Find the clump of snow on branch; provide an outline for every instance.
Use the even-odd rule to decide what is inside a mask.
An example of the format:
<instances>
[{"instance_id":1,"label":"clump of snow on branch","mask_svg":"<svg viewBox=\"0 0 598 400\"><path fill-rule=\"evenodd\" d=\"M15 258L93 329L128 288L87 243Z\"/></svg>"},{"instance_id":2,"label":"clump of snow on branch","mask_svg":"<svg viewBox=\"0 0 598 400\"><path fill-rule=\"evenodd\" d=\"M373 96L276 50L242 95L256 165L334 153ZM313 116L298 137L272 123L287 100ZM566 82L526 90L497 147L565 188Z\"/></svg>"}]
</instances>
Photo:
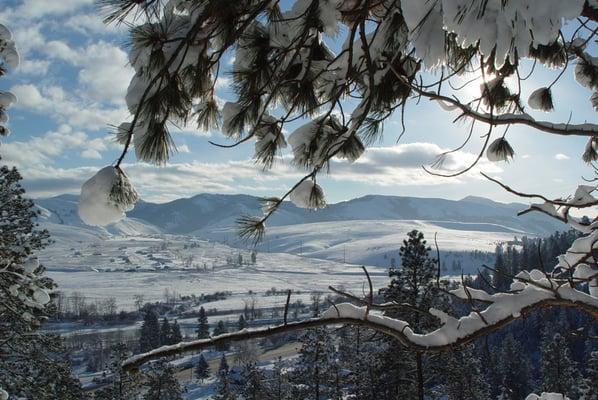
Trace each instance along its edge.
<instances>
[{"instance_id":1,"label":"clump of snow on branch","mask_svg":"<svg viewBox=\"0 0 598 400\"><path fill-rule=\"evenodd\" d=\"M0 24L0 59L12 69L16 69L20 62L20 57L13 38L12 33L6 26Z\"/></svg>"},{"instance_id":2,"label":"clump of snow on branch","mask_svg":"<svg viewBox=\"0 0 598 400\"><path fill-rule=\"evenodd\" d=\"M525 400L570 400L569 398L561 394L557 393L547 393L545 392L540 395L532 394L528 395Z\"/></svg>"},{"instance_id":3,"label":"clump of snow on branch","mask_svg":"<svg viewBox=\"0 0 598 400\"><path fill-rule=\"evenodd\" d=\"M291 192L289 197L292 203L301 208L317 209L325 206L325 202L322 189L312 179L307 179L302 182Z\"/></svg>"},{"instance_id":4,"label":"clump of snow on branch","mask_svg":"<svg viewBox=\"0 0 598 400\"><path fill-rule=\"evenodd\" d=\"M18 52L10 30L4 25L0 24L0 77L4 74L7 66L12 69L16 69L19 64L19 54ZM7 113L7 109L18 100L15 95L9 92L4 91L0 91L0 136L8 136L10 131L6 124L9 118Z\"/></svg>"},{"instance_id":5,"label":"clump of snow on branch","mask_svg":"<svg viewBox=\"0 0 598 400\"><path fill-rule=\"evenodd\" d=\"M495 162L504 161L506 162L513 158L514 154L514 151L507 140L503 136L493 141L488 147L486 154L489 161Z\"/></svg>"},{"instance_id":6,"label":"clump of snow on branch","mask_svg":"<svg viewBox=\"0 0 598 400\"><path fill-rule=\"evenodd\" d=\"M455 34L457 43L463 48L478 45L480 53L488 60L493 55L495 68L499 69L508 61L515 66L519 57L528 57L530 47L549 44L557 39L564 20L575 18L580 15L585 0L545 0L540 2L531 0L514 0L506 2L499 0L443 0L423 2L419 0L403 0L401 3L406 22L410 31L411 39L415 45L416 55L423 61L427 68L433 68L446 63L446 54L444 48L446 32Z\"/></svg>"},{"instance_id":7,"label":"clump of snow on branch","mask_svg":"<svg viewBox=\"0 0 598 400\"><path fill-rule=\"evenodd\" d=\"M105 225L119 221L125 216L125 212L131 210L138 197L136 192L130 184L125 174L118 168L112 166L108 166L102 169L91 178L83 184L79 201L78 211L79 215L83 222L89 225L95 225L100 226Z\"/></svg>"},{"instance_id":8,"label":"clump of snow on branch","mask_svg":"<svg viewBox=\"0 0 598 400\"><path fill-rule=\"evenodd\" d=\"M532 109L544 111L548 112L553 110L554 108L551 91L550 88L539 88L530 95L528 99L528 104Z\"/></svg>"}]
</instances>

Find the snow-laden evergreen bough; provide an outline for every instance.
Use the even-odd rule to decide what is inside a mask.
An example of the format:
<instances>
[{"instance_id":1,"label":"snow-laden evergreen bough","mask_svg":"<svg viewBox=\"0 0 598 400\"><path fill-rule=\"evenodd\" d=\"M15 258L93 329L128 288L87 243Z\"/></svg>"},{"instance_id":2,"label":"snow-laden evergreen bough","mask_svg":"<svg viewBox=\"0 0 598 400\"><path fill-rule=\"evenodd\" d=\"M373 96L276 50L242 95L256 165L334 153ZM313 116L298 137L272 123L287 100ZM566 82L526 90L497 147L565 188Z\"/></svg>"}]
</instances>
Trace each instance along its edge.
<instances>
[{"instance_id":1,"label":"snow-laden evergreen bough","mask_svg":"<svg viewBox=\"0 0 598 400\"><path fill-rule=\"evenodd\" d=\"M0 77L12 69L13 70L18 67L20 59L11 31L5 26L0 23ZM9 119L7 110L17 99L13 93L6 91L0 90L0 136L8 136L10 131L7 125Z\"/></svg>"},{"instance_id":2,"label":"snow-laden evergreen bough","mask_svg":"<svg viewBox=\"0 0 598 400\"><path fill-rule=\"evenodd\" d=\"M317 208L325 206L324 189L316 181L321 173L334 173L333 158L354 162L382 135L384 122L395 112L406 115L405 105L428 99L469 126L465 141L442 155L427 171L439 176L456 176L471 170L484 155L492 162L509 162L516 154L509 141L509 125L523 125L543 134L588 138L586 147L580 150L581 159L595 168L598 157L598 125L585 122L539 120L526 109L550 112L556 107L554 91L564 73L573 74L582 91L588 90L589 101L598 109L598 58L594 57L598 17L598 3L594 0L509 0L378 0L301 0L285 2L274 0L175 0L165 1L101 0L107 21L132 23L129 59L136 72L125 98L132 117L115 131L124 150L114 166L119 168L132 145L139 160L162 165L176 149L169 128L192 123L205 130L220 129L233 143L216 145L229 148L254 140L254 159L266 168L284 160L283 152L289 146L293 164L306 175L280 197L264 199L263 215L240 217L240 234L249 240L263 237L267 220L287 198L300 207ZM571 196L557 199L517 191L495 181L514 194L541 200L522 212L539 211L568 224L584 233L549 272L533 271L513 277L512 291L490 295L463 286L451 294L475 305L475 312L459 319L435 310L429 311L444 324L436 332L414 333L406 323L373 313L374 304L336 306L317 319L168 347L129 361L131 367L151 358L226 340L239 340L287 330L327 324L356 323L386 332L416 350L439 350L466 343L538 308L557 306L577 308L598 319L597 273L592 253L596 250L598 220L574 218L570 210L596 210L596 179L591 179ZM438 170L444 158L469 142L476 127L485 128L477 158L466 168L456 171ZM529 99L522 99L521 89L541 67L553 74L551 80L531 89ZM101 191L118 214L132 205L135 196L109 196L113 189L107 185ZM217 94L218 78L232 76L234 99L224 103Z\"/></svg>"}]
</instances>

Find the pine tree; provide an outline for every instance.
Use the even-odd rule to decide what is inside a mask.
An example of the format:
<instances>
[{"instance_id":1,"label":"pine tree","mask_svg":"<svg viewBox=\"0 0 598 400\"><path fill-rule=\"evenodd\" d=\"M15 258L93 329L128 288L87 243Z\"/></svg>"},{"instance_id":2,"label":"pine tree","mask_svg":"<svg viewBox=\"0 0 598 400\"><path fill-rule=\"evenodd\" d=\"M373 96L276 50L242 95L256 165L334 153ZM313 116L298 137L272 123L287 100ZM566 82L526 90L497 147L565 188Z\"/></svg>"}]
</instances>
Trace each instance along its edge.
<instances>
[{"instance_id":1,"label":"pine tree","mask_svg":"<svg viewBox=\"0 0 598 400\"><path fill-rule=\"evenodd\" d=\"M250 363L244 366L243 371L242 380L243 378L243 384L241 392L242 395L245 400L262 400L265 398L266 394L265 388L263 383L264 379L264 375L254 363Z\"/></svg>"},{"instance_id":2,"label":"pine tree","mask_svg":"<svg viewBox=\"0 0 598 400\"><path fill-rule=\"evenodd\" d=\"M171 332L169 340L169 344L176 344L182 342L182 336L178 322L175 320L173 324L171 326Z\"/></svg>"},{"instance_id":3,"label":"pine tree","mask_svg":"<svg viewBox=\"0 0 598 400\"><path fill-rule=\"evenodd\" d=\"M522 347L512 334L508 334L502 342L502 347L498 361L498 370L502 380L499 390L501 393L503 400L518 400L524 398L531 392L530 378L531 365Z\"/></svg>"},{"instance_id":4,"label":"pine tree","mask_svg":"<svg viewBox=\"0 0 598 400\"><path fill-rule=\"evenodd\" d=\"M198 327L196 331L198 339L202 339L209 338L210 334L209 333L209 328L208 319L207 315L203 306L199 309L198 323Z\"/></svg>"},{"instance_id":5,"label":"pine tree","mask_svg":"<svg viewBox=\"0 0 598 400\"><path fill-rule=\"evenodd\" d=\"M551 392L564 394L571 398L577 398L577 384L580 380L580 376L575 362L571 358L569 348L564 337L558 333L553 334L551 331L546 331L542 340L541 349L542 362L540 367L542 376L542 391L547 392Z\"/></svg>"},{"instance_id":6,"label":"pine tree","mask_svg":"<svg viewBox=\"0 0 598 400\"><path fill-rule=\"evenodd\" d=\"M334 370L334 366L336 363L336 351L330 335L325 328L317 328L306 331L300 338L302 345L299 351L299 359L294 371L294 381L302 385L303 389L301 390L306 399L318 400L322 397L327 398L333 393L331 387L335 381Z\"/></svg>"},{"instance_id":7,"label":"pine tree","mask_svg":"<svg viewBox=\"0 0 598 400\"><path fill-rule=\"evenodd\" d=\"M201 354L195 369L195 374L196 378L202 380L202 381L207 378L208 378L210 373L209 366L203 355L204 354Z\"/></svg>"},{"instance_id":8,"label":"pine tree","mask_svg":"<svg viewBox=\"0 0 598 400\"><path fill-rule=\"evenodd\" d=\"M442 369L444 382L442 386L441 394L448 396L449 400L467 400L471 399L482 400L490 400L489 389L482 372L480 360L474 354L472 346L446 353L446 361L443 365Z\"/></svg>"},{"instance_id":9,"label":"pine tree","mask_svg":"<svg viewBox=\"0 0 598 400\"><path fill-rule=\"evenodd\" d=\"M151 310L149 309L145 311L144 318L141 328L139 343L141 352L146 352L156 348L160 346L161 342L160 332L161 332L160 326L157 315Z\"/></svg>"},{"instance_id":10,"label":"pine tree","mask_svg":"<svg viewBox=\"0 0 598 400\"><path fill-rule=\"evenodd\" d=\"M107 369L110 380L110 384L100 389L94 393L94 400L130 400L139 399L138 395L141 389L141 383L138 375L128 373L122 369L122 364L131 354L123 343L119 343L112 347L110 355L110 362Z\"/></svg>"},{"instance_id":11,"label":"pine tree","mask_svg":"<svg viewBox=\"0 0 598 400\"><path fill-rule=\"evenodd\" d=\"M509 289L510 284L512 280L509 274L510 273L505 256L502 246L497 246L495 251L496 259L494 264L493 281L493 286L500 291L505 291Z\"/></svg>"},{"instance_id":12,"label":"pine tree","mask_svg":"<svg viewBox=\"0 0 598 400\"><path fill-rule=\"evenodd\" d=\"M0 166L0 258L2 264L0 278L0 393L7 392L10 398L24 398L44 400L57 399L74 400L82 397L81 389L78 381L71 376L70 363L60 338L39 331L39 325L56 311L51 304L49 292L55 287L53 281L44 275L45 270L33 255L50 243L48 231L37 229L36 219L39 214L32 201L24 197L25 191L20 184L21 176L16 169Z\"/></svg>"},{"instance_id":13,"label":"pine tree","mask_svg":"<svg viewBox=\"0 0 598 400\"><path fill-rule=\"evenodd\" d=\"M290 387L289 378L287 373L284 369L282 359L279 357L273 366L272 371L271 379L266 380L266 386L267 394L266 398L269 400L283 400L287 399L290 391Z\"/></svg>"},{"instance_id":14,"label":"pine tree","mask_svg":"<svg viewBox=\"0 0 598 400\"><path fill-rule=\"evenodd\" d=\"M238 330L242 330L246 328L247 327L247 323L243 315L241 314L239 317L237 328Z\"/></svg>"},{"instance_id":15,"label":"pine tree","mask_svg":"<svg viewBox=\"0 0 598 400\"><path fill-rule=\"evenodd\" d=\"M169 322L166 317L164 317L160 326L160 345L167 345L171 344L171 340L172 334L171 328Z\"/></svg>"},{"instance_id":16,"label":"pine tree","mask_svg":"<svg viewBox=\"0 0 598 400\"><path fill-rule=\"evenodd\" d=\"M144 400L182 400L182 390L177 379L174 375L174 370L164 359L152 364L148 373L146 374L148 390L144 397Z\"/></svg>"},{"instance_id":17,"label":"pine tree","mask_svg":"<svg viewBox=\"0 0 598 400\"><path fill-rule=\"evenodd\" d=\"M227 333L228 331L223 321L219 320L216 326L213 331L213 336L218 336L222 334ZM231 348L229 343L221 343L215 346L215 347L217 351L227 351Z\"/></svg>"},{"instance_id":18,"label":"pine tree","mask_svg":"<svg viewBox=\"0 0 598 400\"><path fill-rule=\"evenodd\" d=\"M406 303L420 309L426 310L433 306L438 300L438 291L434 283L437 275L436 262L429 254L431 249L427 246L423 233L416 230L412 230L400 248L401 268L393 268L389 269L390 284L383 292L386 301L392 301L400 303ZM404 396L414 396L423 400L425 387L424 377L425 361L423 356L420 352L413 354L407 354L404 358L392 353L387 354L387 367L394 371L398 391L402 391ZM420 332L430 330L438 323L432 319L414 311L386 313L390 316L397 317L408 322L415 329ZM408 371L414 371L415 375L410 377ZM410 382L417 382L415 390ZM394 349L398 346L390 346Z\"/></svg>"},{"instance_id":19,"label":"pine tree","mask_svg":"<svg viewBox=\"0 0 598 400\"><path fill-rule=\"evenodd\" d=\"M585 377L581 382L579 386L580 398L579 400L598 400L598 351L593 351L595 352L591 352L586 366Z\"/></svg>"},{"instance_id":20,"label":"pine tree","mask_svg":"<svg viewBox=\"0 0 598 400\"><path fill-rule=\"evenodd\" d=\"M218 373L220 373L224 372L228 374L229 370L229 367L225 354L222 354L221 359L219 364Z\"/></svg>"},{"instance_id":21,"label":"pine tree","mask_svg":"<svg viewBox=\"0 0 598 400\"><path fill-rule=\"evenodd\" d=\"M213 400L234 400L235 398L231 385L229 373L229 367L224 354L223 353L220 363L218 371L218 378L217 382L216 393Z\"/></svg>"}]
</instances>

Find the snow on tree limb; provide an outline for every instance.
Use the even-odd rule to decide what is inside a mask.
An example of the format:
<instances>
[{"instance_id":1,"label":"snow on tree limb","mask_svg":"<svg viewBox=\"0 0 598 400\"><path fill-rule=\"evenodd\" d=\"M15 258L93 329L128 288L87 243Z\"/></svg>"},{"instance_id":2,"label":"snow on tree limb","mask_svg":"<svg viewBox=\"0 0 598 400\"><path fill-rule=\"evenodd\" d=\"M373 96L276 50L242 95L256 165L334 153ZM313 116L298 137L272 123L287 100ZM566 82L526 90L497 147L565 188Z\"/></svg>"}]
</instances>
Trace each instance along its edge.
<instances>
[{"instance_id":1,"label":"snow on tree limb","mask_svg":"<svg viewBox=\"0 0 598 400\"><path fill-rule=\"evenodd\" d=\"M175 345L162 347L130 358L123 363L123 368L133 370L145 363L162 357L176 355L191 351L195 351L226 342L232 342L267 337L282 333L324 326L347 324L364 326L395 338L404 346L416 351L445 351L468 343L491 332L498 330L515 320L538 310L553 307L562 307L578 309L598 321L598 298L571 287L567 283L559 284L552 280L547 280L541 271L533 273L538 279L521 279L524 284L523 288L514 293L498 293L490 295L482 291L476 291L468 288L474 299L480 299L490 303L480 314L473 312L460 318L443 316L443 324L437 330L427 333L418 333L413 331L406 322L369 311L367 306L359 306L349 303L343 303L332 306L317 318L263 328L249 329L205 339L179 343ZM466 299L464 288L459 288L452 292L457 296Z\"/></svg>"}]
</instances>

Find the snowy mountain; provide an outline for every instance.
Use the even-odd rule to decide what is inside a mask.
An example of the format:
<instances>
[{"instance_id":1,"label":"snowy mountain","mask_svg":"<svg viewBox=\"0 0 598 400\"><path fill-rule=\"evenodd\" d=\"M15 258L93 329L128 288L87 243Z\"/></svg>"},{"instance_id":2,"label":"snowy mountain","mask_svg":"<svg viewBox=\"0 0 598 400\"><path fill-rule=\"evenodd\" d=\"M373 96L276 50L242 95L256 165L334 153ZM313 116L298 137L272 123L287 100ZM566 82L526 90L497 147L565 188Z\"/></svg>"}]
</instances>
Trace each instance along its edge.
<instances>
[{"instance_id":1,"label":"snowy mountain","mask_svg":"<svg viewBox=\"0 0 598 400\"><path fill-rule=\"evenodd\" d=\"M511 232L515 234L545 235L566 227L559 222L542 215L533 213L518 217L516 212L525 208L524 204L513 203L507 204L472 196L457 201L445 199L371 195L330 205L322 210L312 211L299 208L286 201L280 209L267 223L271 227L312 223L342 221L388 221L392 220L415 221L433 221L436 225L455 228L455 223L471 223L465 227L476 231ZM160 204L140 201L124 220L104 228L89 227L83 224L77 214L77 195L64 195L35 201L43 213L42 222L86 228L101 233L123 235L148 234L160 232L178 234L192 234L204 237L222 236L223 232L233 232L235 219L244 214L260 215L259 198L247 195L201 194L190 198L183 198ZM463 226L456 225L456 229L463 230Z\"/></svg>"},{"instance_id":2,"label":"snowy mountain","mask_svg":"<svg viewBox=\"0 0 598 400\"><path fill-rule=\"evenodd\" d=\"M116 223L103 227L90 226L83 223L77 213L78 196L66 194L50 198L35 200L36 205L41 212L39 220L41 226L49 230L53 235L54 240L66 240L71 239L82 240L86 239L95 240L115 235L144 235L160 233L161 229L145 221L140 220L136 218L126 218Z\"/></svg>"},{"instance_id":3,"label":"snowy mountain","mask_svg":"<svg viewBox=\"0 0 598 400\"><path fill-rule=\"evenodd\" d=\"M428 198L371 195L330 205L321 210L312 211L299 208L286 201L278 212L267 222L270 227L322 222L362 220L421 220L484 224L492 224L495 231L515 231L542 235L566 228L562 224L545 216L530 214L520 217L516 215L518 211L524 209L526 205L517 203L505 204L478 197L467 197L458 201L434 198ZM234 221L242 214L260 215L260 206L258 197L243 195L200 194L196 196L161 204L141 202L129 213L129 217L137 218L159 227L167 233L204 235L234 227ZM480 229L488 229L478 225Z\"/></svg>"}]
</instances>

